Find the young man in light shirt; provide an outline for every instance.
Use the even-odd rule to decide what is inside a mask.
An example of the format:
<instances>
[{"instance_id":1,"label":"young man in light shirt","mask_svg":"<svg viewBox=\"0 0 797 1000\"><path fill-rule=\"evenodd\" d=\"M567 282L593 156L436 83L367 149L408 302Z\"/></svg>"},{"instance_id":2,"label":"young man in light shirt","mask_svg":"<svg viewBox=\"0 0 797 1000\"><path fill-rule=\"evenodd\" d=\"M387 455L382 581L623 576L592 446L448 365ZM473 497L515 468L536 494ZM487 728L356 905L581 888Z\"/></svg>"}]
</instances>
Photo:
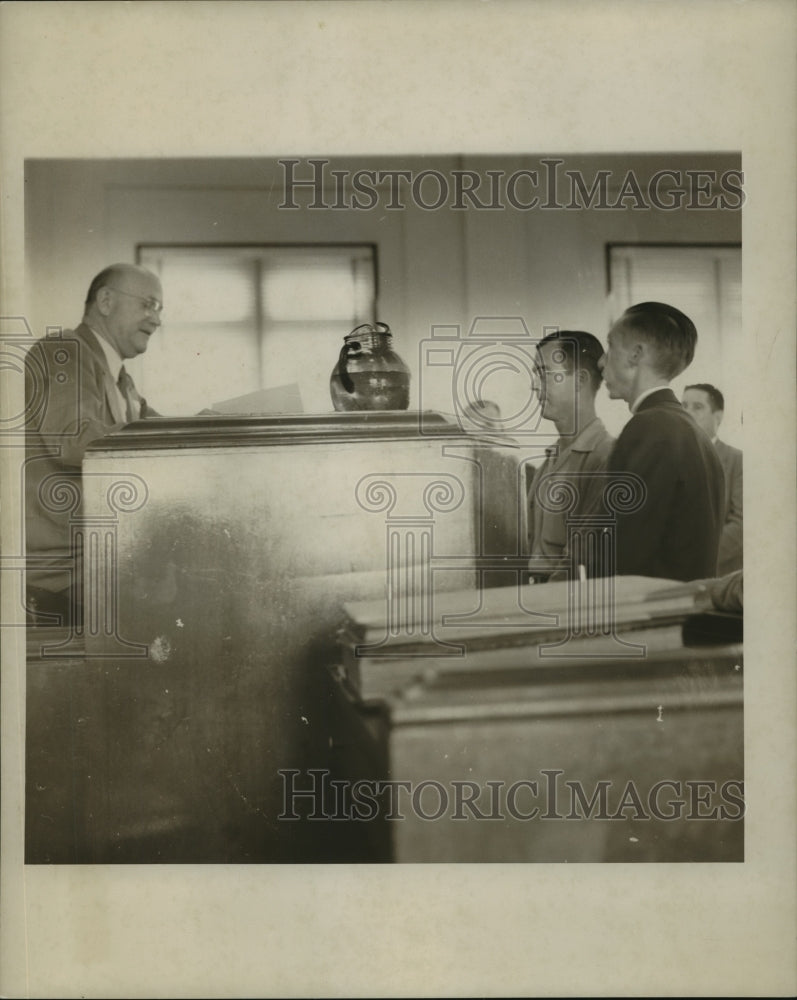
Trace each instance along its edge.
<instances>
[{"instance_id":1,"label":"young man in light shirt","mask_svg":"<svg viewBox=\"0 0 797 1000\"><path fill-rule=\"evenodd\" d=\"M536 388L540 401L542 418L552 422L560 435L557 444L546 450L545 462L535 470L528 493L530 573L533 582L563 579L576 569L569 564L574 554L568 551L568 519L584 515L595 507L603 485L609 454L614 442L595 411L595 399L602 380L599 364L603 353L603 347L595 336L583 331L559 331L541 340L536 351ZM565 511L559 502L565 490L571 493L575 502Z\"/></svg>"}]
</instances>

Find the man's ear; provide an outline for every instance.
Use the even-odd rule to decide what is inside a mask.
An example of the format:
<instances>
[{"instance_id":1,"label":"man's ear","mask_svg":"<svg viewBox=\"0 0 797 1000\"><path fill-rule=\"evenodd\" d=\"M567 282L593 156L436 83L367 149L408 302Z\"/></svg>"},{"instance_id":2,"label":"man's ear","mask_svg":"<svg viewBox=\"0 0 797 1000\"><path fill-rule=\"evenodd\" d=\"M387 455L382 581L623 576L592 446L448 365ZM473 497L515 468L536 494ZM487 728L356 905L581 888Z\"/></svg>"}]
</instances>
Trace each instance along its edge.
<instances>
[{"instance_id":1,"label":"man's ear","mask_svg":"<svg viewBox=\"0 0 797 1000\"><path fill-rule=\"evenodd\" d=\"M103 287L98 290L95 300L96 307L102 315L107 316L111 310L112 304L112 290L107 287Z\"/></svg>"},{"instance_id":2,"label":"man's ear","mask_svg":"<svg viewBox=\"0 0 797 1000\"><path fill-rule=\"evenodd\" d=\"M645 357L650 362L650 355L649 345L642 341L629 344L628 355L628 360L631 365L638 366Z\"/></svg>"}]
</instances>

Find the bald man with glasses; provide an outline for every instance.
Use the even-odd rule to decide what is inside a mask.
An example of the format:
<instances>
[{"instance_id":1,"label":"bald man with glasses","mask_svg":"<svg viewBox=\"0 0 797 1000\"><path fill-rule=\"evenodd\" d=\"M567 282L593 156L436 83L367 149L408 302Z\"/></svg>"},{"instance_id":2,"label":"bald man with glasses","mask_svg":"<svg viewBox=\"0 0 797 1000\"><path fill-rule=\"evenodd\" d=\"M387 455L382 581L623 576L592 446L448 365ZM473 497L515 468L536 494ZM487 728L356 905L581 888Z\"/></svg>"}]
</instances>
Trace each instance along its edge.
<instances>
[{"instance_id":1,"label":"bald man with glasses","mask_svg":"<svg viewBox=\"0 0 797 1000\"><path fill-rule=\"evenodd\" d=\"M138 393L124 363L146 351L151 337L161 324L162 290L158 276L141 267L122 263L105 268L91 281L80 326L58 338L45 338L34 343L26 359L26 412L28 416L25 467L27 580L26 600L29 623L66 625L80 620L72 589L80 567L66 568L71 557L69 511L59 510L55 491L60 486L80 490L82 459L89 444L130 422L158 415Z\"/></svg>"}]
</instances>

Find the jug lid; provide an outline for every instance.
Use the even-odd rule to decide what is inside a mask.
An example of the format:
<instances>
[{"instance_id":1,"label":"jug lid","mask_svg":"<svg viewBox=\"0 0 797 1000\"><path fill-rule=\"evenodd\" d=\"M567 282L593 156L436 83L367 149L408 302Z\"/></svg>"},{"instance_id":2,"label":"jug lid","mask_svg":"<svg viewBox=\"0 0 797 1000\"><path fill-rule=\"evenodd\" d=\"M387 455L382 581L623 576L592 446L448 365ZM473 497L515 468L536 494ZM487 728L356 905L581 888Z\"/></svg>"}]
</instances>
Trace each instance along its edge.
<instances>
[{"instance_id":1,"label":"jug lid","mask_svg":"<svg viewBox=\"0 0 797 1000\"><path fill-rule=\"evenodd\" d=\"M381 322L365 323L356 327L348 334L343 337L347 342L350 338L357 339L358 336L365 334L379 334L388 336L392 336L392 332L388 324Z\"/></svg>"}]
</instances>

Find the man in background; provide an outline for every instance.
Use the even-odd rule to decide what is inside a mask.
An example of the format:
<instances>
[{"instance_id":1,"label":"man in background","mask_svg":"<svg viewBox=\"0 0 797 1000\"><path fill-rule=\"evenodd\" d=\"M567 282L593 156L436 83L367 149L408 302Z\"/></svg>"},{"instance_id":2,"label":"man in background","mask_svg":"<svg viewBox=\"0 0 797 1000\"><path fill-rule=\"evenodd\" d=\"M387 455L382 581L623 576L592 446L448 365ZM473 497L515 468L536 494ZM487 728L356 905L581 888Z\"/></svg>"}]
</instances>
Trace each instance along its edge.
<instances>
[{"instance_id":1,"label":"man in background","mask_svg":"<svg viewBox=\"0 0 797 1000\"><path fill-rule=\"evenodd\" d=\"M719 541L723 520L724 489L722 468L714 446L681 405L669 385L693 360L698 334L691 320L677 308L658 302L645 302L628 308L610 330L601 369L611 398L625 400L633 415L620 434L609 460L610 475L631 474L637 476L645 496L635 509L616 514L616 573L686 581L716 577Z\"/></svg>"},{"instance_id":2,"label":"man in background","mask_svg":"<svg viewBox=\"0 0 797 1000\"><path fill-rule=\"evenodd\" d=\"M595 411L595 399L602 380L599 364L604 349L596 337L585 331L559 331L544 338L538 345L535 360L536 388L540 401L542 418L551 421L559 433L558 443L546 451L545 462L535 470L529 490L529 516L530 574L534 582L566 578L571 569L567 541L567 519L584 514L596 506L613 441ZM567 511L557 509L556 494L571 489L576 493L576 505Z\"/></svg>"},{"instance_id":3,"label":"man in background","mask_svg":"<svg viewBox=\"0 0 797 1000\"><path fill-rule=\"evenodd\" d=\"M150 338L161 324L162 292L158 277L144 268L121 262L104 269L89 285L81 325L63 336L37 340L26 357L26 402L27 424L25 476L26 557L26 600L29 624L78 624L80 620L79 592L80 568L70 540L70 514L76 509L75 502L60 502L81 496L81 464L88 445L131 421L157 415L138 394L123 362L146 351Z\"/></svg>"},{"instance_id":4,"label":"man in background","mask_svg":"<svg viewBox=\"0 0 797 1000\"><path fill-rule=\"evenodd\" d=\"M724 398L722 392L711 384L700 383L686 387L682 400L683 407L712 440L723 468L725 479L725 492L724 519L719 547L717 574L722 576L743 568L743 466L742 451L718 439L718 431L724 415Z\"/></svg>"}]
</instances>

